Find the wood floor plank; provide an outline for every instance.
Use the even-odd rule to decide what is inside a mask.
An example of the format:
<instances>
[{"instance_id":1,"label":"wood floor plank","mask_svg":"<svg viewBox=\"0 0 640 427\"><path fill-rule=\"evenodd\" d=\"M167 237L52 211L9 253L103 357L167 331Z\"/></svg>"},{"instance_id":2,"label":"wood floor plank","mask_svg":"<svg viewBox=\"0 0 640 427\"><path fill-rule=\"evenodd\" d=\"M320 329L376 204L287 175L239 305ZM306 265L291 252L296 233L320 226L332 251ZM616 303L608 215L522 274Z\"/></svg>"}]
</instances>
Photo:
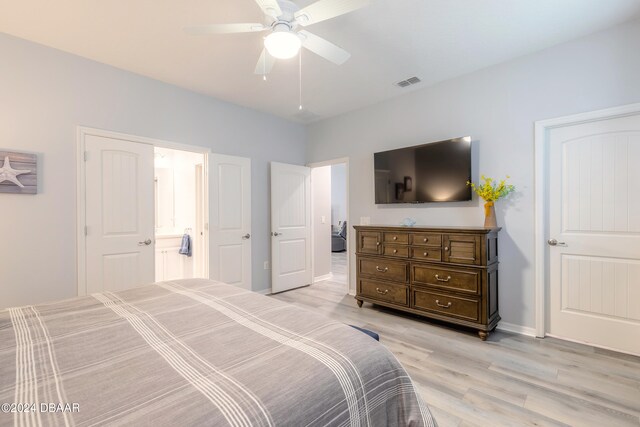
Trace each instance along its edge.
<instances>
[{"instance_id":1,"label":"wood floor plank","mask_svg":"<svg viewBox=\"0 0 640 427\"><path fill-rule=\"evenodd\" d=\"M451 327L409 314L369 304L359 309L353 297L345 293L346 263L344 254L333 254L333 278L300 289L275 295L273 297L322 314L338 321L372 330L380 334L380 340L403 364L441 427L514 426L640 426L640 358L552 338L538 339L497 331L485 342L480 341L474 331Z\"/></svg>"}]
</instances>

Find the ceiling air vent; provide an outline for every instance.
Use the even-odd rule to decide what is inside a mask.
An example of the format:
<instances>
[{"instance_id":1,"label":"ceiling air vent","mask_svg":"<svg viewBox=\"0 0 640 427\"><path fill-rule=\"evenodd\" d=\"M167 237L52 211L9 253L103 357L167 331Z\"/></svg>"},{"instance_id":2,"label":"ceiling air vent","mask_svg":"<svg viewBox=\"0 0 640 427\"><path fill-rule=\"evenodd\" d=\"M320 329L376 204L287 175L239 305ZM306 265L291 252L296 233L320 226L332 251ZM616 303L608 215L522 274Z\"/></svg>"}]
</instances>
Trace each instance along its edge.
<instances>
[{"instance_id":1,"label":"ceiling air vent","mask_svg":"<svg viewBox=\"0 0 640 427\"><path fill-rule=\"evenodd\" d=\"M405 80L397 82L396 86L403 88L408 87L408 86L420 83L421 81L419 78L414 76Z\"/></svg>"}]
</instances>

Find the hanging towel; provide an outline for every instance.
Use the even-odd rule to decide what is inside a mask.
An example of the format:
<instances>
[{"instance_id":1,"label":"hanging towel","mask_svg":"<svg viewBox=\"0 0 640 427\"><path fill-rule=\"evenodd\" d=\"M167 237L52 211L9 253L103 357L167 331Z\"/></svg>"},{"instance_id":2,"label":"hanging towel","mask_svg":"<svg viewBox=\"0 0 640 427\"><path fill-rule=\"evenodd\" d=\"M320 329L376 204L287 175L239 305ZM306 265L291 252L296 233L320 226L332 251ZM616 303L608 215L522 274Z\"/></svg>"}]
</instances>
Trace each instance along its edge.
<instances>
[{"instance_id":1,"label":"hanging towel","mask_svg":"<svg viewBox=\"0 0 640 427\"><path fill-rule=\"evenodd\" d=\"M182 238L181 246L179 252L179 254L186 255L187 257L191 257L192 255L192 247L191 236L187 233L185 233Z\"/></svg>"}]
</instances>

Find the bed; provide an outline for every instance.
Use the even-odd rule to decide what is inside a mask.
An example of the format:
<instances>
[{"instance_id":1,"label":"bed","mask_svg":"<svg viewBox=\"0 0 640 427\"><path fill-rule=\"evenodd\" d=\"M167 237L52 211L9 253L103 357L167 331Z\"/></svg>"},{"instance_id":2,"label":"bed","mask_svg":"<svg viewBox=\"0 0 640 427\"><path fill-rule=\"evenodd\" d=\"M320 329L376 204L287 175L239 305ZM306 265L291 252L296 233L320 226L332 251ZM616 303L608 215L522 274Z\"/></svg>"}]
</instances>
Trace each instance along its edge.
<instances>
[{"instance_id":1,"label":"bed","mask_svg":"<svg viewBox=\"0 0 640 427\"><path fill-rule=\"evenodd\" d=\"M0 425L44 426L49 425L72 426L108 425L199 426L434 426L435 422L400 363L385 347L360 331L289 304L218 282L201 279L190 279L156 284L115 293L107 292L54 303L0 310Z\"/></svg>"}]
</instances>

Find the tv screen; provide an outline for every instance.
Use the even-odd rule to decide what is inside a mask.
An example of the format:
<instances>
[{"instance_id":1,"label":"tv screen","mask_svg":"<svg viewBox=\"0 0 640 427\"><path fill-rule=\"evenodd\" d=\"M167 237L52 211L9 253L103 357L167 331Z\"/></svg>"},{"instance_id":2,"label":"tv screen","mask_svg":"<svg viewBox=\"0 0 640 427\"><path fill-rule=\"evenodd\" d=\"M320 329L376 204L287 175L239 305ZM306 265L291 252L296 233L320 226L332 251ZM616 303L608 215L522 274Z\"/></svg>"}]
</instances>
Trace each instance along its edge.
<instances>
[{"instance_id":1,"label":"tv screen","mask_svg":"<svg viewBox=\"0 0 640 427\"><path fill-rule=\"evenodd\" d=\"M471 188L466 184L471 178L471 137L463 137L411 147L376 153L374 155L375 183L375 204L469 201L472 197Z\"/></svg>"}]
</instances>

